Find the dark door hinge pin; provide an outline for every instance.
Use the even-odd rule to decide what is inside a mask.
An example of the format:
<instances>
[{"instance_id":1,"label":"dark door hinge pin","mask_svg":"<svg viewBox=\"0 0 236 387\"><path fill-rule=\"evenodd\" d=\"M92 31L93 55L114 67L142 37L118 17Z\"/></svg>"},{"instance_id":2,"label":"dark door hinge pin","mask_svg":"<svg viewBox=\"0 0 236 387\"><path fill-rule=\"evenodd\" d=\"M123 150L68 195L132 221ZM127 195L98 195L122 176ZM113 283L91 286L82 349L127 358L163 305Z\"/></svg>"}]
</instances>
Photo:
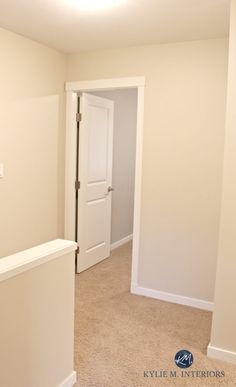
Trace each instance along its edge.
<instances>
[{"instance_id":1,"label":"dark door hinge pin","mask_svg":"<svg viewBox=\"0 0 236 387\"><path fill-rule=\"evenodd\" d=\"M75 181L75 190L79 190L80 188L80 181Z\"/></svg>"},{"instance_id":2,"label":"dark door hinge pin","mask_svg":"<svg viewBox=\"0 0 236 387\"><path fill-rule=\"evenodd\" d=\"M76 120L77 122L81 122L82 118L82 114L81 113L77 113L76 116Z\"/></svg>"}]
</instances>

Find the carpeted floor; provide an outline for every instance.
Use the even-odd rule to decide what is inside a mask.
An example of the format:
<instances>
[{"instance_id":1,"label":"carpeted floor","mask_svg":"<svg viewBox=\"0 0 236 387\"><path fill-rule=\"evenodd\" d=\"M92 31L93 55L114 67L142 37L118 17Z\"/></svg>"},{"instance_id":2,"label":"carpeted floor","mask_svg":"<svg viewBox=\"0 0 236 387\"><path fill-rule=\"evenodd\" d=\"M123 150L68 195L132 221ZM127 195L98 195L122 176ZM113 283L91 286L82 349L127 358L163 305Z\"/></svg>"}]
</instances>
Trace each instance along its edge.
<instances>
[{"instance_id":1,"label":"carpeted floor","mask_svg":"<svg viewBox=\"0 0 236 387\"><path fill-rule=\"evenodd\" d=\"M236 366L207 358L206 351L210 336L211 320L211 313L192 308L138 296L130 294L131 243L114 250L108 259L81 274L76 276L76 308L75 331L75 365L79 381L76 386L85 387L134 387L157 386L218 386L222 385L231 387L236 386ZM176 371L179 376L182 370L176 366L173 359L179 349L188 349L193 353L194 359L193 366L184 371L225 371L225 377L220 378L212 377L204 378L194 377L144 377L144 371Z\"/></svg>"}]
</instances>

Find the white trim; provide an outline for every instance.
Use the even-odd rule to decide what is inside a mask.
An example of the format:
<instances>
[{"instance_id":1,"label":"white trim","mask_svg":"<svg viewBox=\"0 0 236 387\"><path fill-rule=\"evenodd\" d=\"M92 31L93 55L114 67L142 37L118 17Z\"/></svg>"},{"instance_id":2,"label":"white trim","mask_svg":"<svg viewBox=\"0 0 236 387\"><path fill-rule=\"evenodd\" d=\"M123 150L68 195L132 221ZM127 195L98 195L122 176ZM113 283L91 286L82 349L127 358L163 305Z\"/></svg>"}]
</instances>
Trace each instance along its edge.
<instances>
[{"instance_id":1,"label":"white trim","mask_svg":"<svg viewBox=\"0 0 236 387\"><path fill-rule=\"evenodd\" d=\"M122 239L111 244L111 251L125 244L133 239L133 234L130 235L129 235L126 237L122 238Z\"/></svg>"},{"instance_id":2,"label":"white trim","mask_svg":"<svg viewBox=\"0 0 236 387\"><path fill-rule=\"evenodd\" d=\"M77 124L76 120L77 104L77 94L72 92L67 92L66 105L66 152L65 175L65 229L64 238L71 240L75 240L75 225L74 221L75 217L75 203L74 196L75 194L74 185L76 174L76 166L75 164L77 148Z\"/></svg>"},{"instance_id":3,"label":"white trim","mask_svg":"<svg viewBox=\"0 0 236 387\"><path fill-rule=\"evenodd\" d=\"M144 119L144 86L140 86L138 89L137 119L136 142L136 150L135 173L135 179L134 202L134 210L133 233L132 260L131 275L131 283L138 283L138 268L140 245L140 240L141 218L141 208L142 186L142 178L143 156L143 141Z\"/></svg>"},{"instance_id":4,"label":"white trim","mask_svg":"<svg viewBox=\"0 0 236 387\"><path fill-rule=\"evenodd\" d=\"M77 244L74 242L58 239L32 248L31 248L4 258L0 259L0 282L29 270L59 257L67 254L76 250Z\"/></svg>"},{"instance_id":5,"label":"white trim","mask_svg":"<svg viewBox=\"0 0 236 387\"><path fill-rule=\"evenodd\" d=\"M208 357L236 364L236 352L229 351L224 349L215 347L210 344L208 346L207 353Z\"/></svg>"},{"instance_id":6,"label":"white trim","mask_svg":"<svg viewBox=\"0 0 236 387\"><path fill-rule=\"evenodd\" d=\"M123 78L105 79L101 80L81 81L78 81L66 82L65 86L65 90L68 91L92 91L99 90L116 89L131 88L135 88L141 86L145 86L145 77L141 76L137 77Z\"/></svg>"},{"instance_id":7,"label":"white trim","mask_svg":"<svg viewBox=\"0 0 236 387\"><path fill-rule=\"evenodd\" d=\"M146 288L138 286L137 284L133 283L131 286L131 293L138 295L149 297L164 301L175 303L192 307L210 311L213 311L213 307L215 305L211 302L203 300L192 298L187 297L161 291Z\"/></svg>"},{"instance_id":8,"label":"white trim","mask_svg":"<svg viewBox=\"0 0 236 387\"><path fill-rule=\"evenodd\" d=\"M57 386L60 387L73 387L77 380L76 376L76 372L74 371L59 385Z\"/></svg>"},{"instance_id":9,"label":"white trim","mask_svg":"<svg viewBox=\"0 0 236 387\"><path fill-rule=\"evenodd\" d=\"M74 140L76 133L75 111L76 107L77 94L83 91L117 89L137 88L138 92L137 121L136 146L136 158L135 181L134 213L133 236L132 265L131 283L136 283L138 275L138 268L140 241L140 228L142 181L142 153L143 143L144 111L144 97L145 77L120 78L89 81L75 82L67 82L65 86L67 97L66 141L66 169L65 220L65 236L67 239L74 240L75 220L75 196L74 192L75 168L75 160L74 156L76 147Z\"/></svg>"}]
</instances>

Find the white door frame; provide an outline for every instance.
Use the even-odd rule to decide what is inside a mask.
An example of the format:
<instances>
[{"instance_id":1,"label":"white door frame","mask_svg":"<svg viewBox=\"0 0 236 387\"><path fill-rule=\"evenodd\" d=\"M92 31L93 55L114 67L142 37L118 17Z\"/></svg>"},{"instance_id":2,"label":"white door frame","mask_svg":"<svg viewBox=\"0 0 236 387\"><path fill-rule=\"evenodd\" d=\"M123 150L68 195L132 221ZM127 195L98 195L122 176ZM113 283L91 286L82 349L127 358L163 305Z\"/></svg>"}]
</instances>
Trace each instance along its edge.
<instances>
[{"instance_id":1,"label":"white door frame","mask_svg":"<svg viewBox=\"0 0 236 387\"><path fill-rule=\"evenodd\" d=\"M64 235L66 239L75 240L75 188L74 188L76 172L76 143L77 125L76 121L77 103L77 96L79 92L84 92L115 89L137 88L138 93L137 116L136 147L135 183L134 204L133 242L132 257L132 264L131 285L134 286L138 284L138 268L140 244L140 229L142 182L142 161L143 143L144 111L144 99L145 77L141 76L142 77L120 78L72 82L66 82L66 156L65 179L65 226Z\"/></svg>"}]
</instances>

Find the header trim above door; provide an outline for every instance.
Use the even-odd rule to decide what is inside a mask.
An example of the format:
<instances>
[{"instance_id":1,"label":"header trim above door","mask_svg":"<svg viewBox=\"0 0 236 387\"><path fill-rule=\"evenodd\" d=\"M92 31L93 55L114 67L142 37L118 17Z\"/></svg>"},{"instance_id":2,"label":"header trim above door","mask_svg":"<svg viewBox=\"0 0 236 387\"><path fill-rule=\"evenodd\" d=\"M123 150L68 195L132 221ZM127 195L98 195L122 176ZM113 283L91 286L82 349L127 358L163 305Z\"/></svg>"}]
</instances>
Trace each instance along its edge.
<instances>
[{"instance_id":1,"label":"header trim above door","mask_svg":"<svg viewBox=\"0 0 236 387\"><path fill-rule=\"evenodd\" d=\"M145 86L145 77L141 76L137 77L108 79L100 80L82 81L78 81L66 82L65 86L65 90L68 91L89 91L94 90L92 91L100 90L115 89L132 88L136 88L140 86Z\"/></svg>"}]
</instances>

